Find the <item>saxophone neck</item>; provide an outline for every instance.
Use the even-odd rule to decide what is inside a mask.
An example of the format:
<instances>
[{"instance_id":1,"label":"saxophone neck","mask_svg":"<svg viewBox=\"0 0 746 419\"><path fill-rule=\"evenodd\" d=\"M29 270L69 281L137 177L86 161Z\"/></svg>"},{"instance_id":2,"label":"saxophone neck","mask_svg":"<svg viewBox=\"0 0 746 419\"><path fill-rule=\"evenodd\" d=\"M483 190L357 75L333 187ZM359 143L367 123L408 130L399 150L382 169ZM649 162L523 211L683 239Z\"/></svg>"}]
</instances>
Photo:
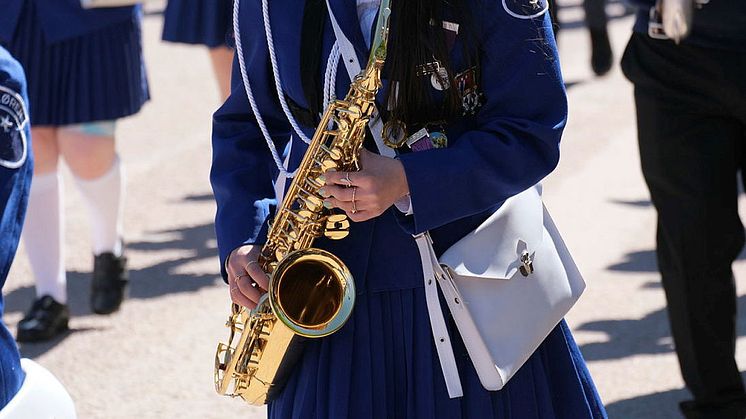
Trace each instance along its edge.
<instances>
[{"instance_id":1,"label":"saxophone neck","mask_svg":"<svg viewBox=\"0 0 746 419\"><path fill-rule=\"evenodd\" d=\"M390 6L391 0L382 0L380 6L375 28L375 36L372 44L369 58L365 69L358 74L353 82L354 89L361 91L374 96L381 86L381 74L387 55L388 41L391 11Z\"/></svg>"},{"instance_id":2,"label":"saxophone neck","mask_svg":"<svg viewBox=\"0 0 746 419\"><path fill-rule=\"evenodd\" d=\"M390 21L391 10L390 6L391 0L382 0L380 6L375 28L375 36L372 45L370 55L368 62L368 67L375 66L382 67L387 55L388 40Z\"/></svg>"}]
</instances>

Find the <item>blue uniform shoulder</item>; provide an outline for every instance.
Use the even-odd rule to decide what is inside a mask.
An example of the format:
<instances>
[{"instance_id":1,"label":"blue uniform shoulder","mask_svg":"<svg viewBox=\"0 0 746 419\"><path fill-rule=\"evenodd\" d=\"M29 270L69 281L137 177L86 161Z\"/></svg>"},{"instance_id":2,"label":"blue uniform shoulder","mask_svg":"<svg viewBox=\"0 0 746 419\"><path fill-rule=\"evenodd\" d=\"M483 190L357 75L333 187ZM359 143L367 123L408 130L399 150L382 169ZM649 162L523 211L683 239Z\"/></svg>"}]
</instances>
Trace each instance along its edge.
<instances>
[{"instance_id":1,"label":"blue uniform shoulder","mask_svg":"<svg viewBox=\"0 0 746 419\"><path fill-rule=\"evenodd\" d=\"M24 164L28 156L28 126L29 118L26 103L26 82L22 67L6 50L0 47L0 168L11 169L17 169Z\"/></svg>"}]
</instances>

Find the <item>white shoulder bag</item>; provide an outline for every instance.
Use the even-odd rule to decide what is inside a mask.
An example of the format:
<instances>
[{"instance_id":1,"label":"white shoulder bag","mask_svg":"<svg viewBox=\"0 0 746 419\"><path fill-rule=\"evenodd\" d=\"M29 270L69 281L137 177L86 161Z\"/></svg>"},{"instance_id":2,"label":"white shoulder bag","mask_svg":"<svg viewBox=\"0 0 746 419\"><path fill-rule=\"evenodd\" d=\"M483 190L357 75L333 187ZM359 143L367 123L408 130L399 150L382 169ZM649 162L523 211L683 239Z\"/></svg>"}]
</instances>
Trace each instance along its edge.
<instances>
[{"instance_id":1,"label":"white shoulder bag","mask_svg":"<svg viewBox=\"0 0 746 419\"><path fill-rule=\"evenodd\" d=\"M584 281L541 198L541 186L537 185L505 201L504 205L476 229L453 245L443 254L434 270L443 294L482 384L488 390L500 390L529 358L575 303L585 289ZM432 249L430 241L425 244Z\"/></svg>"},{"instance_id":2,"label":"white shoulder bag","mask_svg":"<svg viewBox=\"0 0 746 419\"><path fill-rule=\"evenodd\" d=\"M476 229L449 248L438 261L428 232L415 236L422 261L426 299L436 348L450 397L462 397L462 388L435 283L440 287L483 387L488 390L500 390L528 359L573 306L585 289L585 283L542 200L542 185L536 185L506 200L502 206ZM361 68L351 43L341 30L334 15L328 7L340 50L351 79L360 72ZM391 150L381 142L380 118L369 123L381 155L391 155Z\"/></svg>"}]
</instances>

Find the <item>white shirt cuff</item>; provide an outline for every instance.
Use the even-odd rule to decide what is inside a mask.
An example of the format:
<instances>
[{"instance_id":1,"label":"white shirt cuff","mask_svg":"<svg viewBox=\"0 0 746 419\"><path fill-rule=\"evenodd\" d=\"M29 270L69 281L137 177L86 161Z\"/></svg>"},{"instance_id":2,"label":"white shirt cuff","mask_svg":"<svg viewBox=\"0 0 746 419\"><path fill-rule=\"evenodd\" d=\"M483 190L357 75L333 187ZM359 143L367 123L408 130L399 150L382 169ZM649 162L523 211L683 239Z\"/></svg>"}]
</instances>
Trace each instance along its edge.
<instances>
[{"instance_id":1,"label":"white shirt cuff","mask_svg":"<svg viewBox=\"0 0 746 419\"><path fill-rule=\"evenodd\" d=\"M411 198L411 195L407 194L395 202L394 204L397 209L405 215L412 215L413 213Z\"/></svg>"}]
</instances>

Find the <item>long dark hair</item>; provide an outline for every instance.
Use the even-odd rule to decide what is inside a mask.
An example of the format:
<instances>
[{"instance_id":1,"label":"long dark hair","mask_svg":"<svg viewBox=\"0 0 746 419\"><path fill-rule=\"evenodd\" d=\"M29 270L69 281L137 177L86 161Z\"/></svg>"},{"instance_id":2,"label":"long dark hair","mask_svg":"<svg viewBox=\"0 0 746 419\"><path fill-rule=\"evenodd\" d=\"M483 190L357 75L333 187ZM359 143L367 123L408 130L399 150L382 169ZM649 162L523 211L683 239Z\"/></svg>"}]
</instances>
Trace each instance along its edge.
<instances>
[{"instance_id":1,"label":"long dark hair","mask_svg":"<svg viewBox=\"0 0 746 419\"><path fill-rule=\"evenodd\" d=\"M398 0L392 2L391 35L387 57L387 78L392 81L386 96L391 118L403 121L409 125L438 120L446 120L461 114L461 99L457 90L453 87L445 90L442 99L435 99L429 78L418 74L418 67L436 60L446 69L449 80L439 80L453 86L454 70L443 24L444 19L459 23L459 37L463 47L464 61L468 63L476 57L475 28L472 26L466 0Z\"/></svg>"}]
</instances>

